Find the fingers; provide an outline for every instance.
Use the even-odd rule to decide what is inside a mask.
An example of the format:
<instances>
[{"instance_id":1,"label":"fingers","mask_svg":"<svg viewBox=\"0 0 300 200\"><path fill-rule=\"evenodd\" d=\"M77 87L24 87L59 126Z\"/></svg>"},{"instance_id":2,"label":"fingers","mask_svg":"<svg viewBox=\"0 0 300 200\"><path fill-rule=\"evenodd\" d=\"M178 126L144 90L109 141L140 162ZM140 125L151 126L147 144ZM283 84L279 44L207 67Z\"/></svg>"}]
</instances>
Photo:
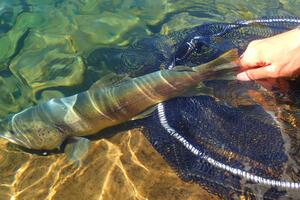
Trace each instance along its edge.
<instances>
[{"instance_id":1,"label":"fingers","mask_svg":"<svg viewBox=\"0 0 300 200\"><path fill-rule=\"evenodd\" d=\"M237 77L238 80L243 81L247 81L260 79L271 78L277 78L276 66L272 65L269 65L269 66L252 69L247 70L238 74Z\"/></svg>"},{"instance_id":2,"label":"fingers","mask_svg":"<svg viewBox=\"0 0 300 200\"><path fill-rule=\"evenodd\" d=\"M261 59L261 55L258 50L260 48L258 47L259 41L252 41L248 46L245 52L244 52L240 58L240 62L241 66L243 69L247 69L256 67L261 66L265 66L262 64L264 64Z\"/></svg>"},{"instance_id":3,"label":"fingers","mask_svg":"<svg viewBox=\"0 0 300 200\"><path fill-rule=\"evenodd\" d=\"M255 40L257 41L252 41L248 46L246 50L240 59L240 62L241 68L245 71L238 74L237 77L238 80L245 81L261 79L270 78L275 78L276 76L276 70L277 68L275 66L265 62L263 58L263 53L260 53L260 48L261 50L262 46L261 40Z\"/></svg>"}]
</instances>

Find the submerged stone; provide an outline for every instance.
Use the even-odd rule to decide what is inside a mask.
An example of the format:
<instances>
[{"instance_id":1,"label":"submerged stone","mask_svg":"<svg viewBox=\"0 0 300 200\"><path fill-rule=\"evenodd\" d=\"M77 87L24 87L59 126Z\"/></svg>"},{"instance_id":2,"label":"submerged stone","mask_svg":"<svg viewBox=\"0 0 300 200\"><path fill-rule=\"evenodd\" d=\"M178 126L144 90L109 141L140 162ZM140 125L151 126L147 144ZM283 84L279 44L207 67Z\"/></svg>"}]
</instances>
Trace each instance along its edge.
<instances>
[{"instance_id":1,"label":"submerged stone","mask_svg":"<svg viewBox=\"0 0 300 200\"><path fill-rule=\"evenodd\" d=\"M1 1L0 4L0 37L11 29L16 20L17 16L25 9L18 3L21 1L17 0L12 0L10 1Z\"/></svg>"},{"instance_id":2,"label":"submerged stone","mask_svg":"<svg viewBox=\"0 0 300 200\"><path fill-rule=\"evenodd\" d=\"M167 0L154 0L150 1L146 0L118 0L114 1L106 0L85 0L76 2L72 1L68 1L65 3L65 7L69 7L75 12L79 13L83 15L93 15L101 13L109 12L118 13L126 13L135 17L137 17L147 25L154 25L162 21L165 17L169 11L169 4Z\"/></svg>"},{"instance_id":3,"label":"submerged stone","mask_svg":"<svg viewBox=\"0 0 300 200\"><path fill-rule=\"evenodd\" d=\"M60 86L70 86L80 84L83 78L83 74L85 68L81 57L76 55L76 51L73 46L72 41L68 35L61 35L41 34L38 32L30 32L23 49L13 60L10 66L10 69L15 76L25 81L33 90L35 92L42 89Z\"/></svg>"},{"instance_id":4,"label":"submerged stone","mask_svg":"<svg viewBox=\"0 0 300 200\"><path fill-rule=\"evenodd\" d=\"M132 15L137 16L148 25L155 25L164 20L164 19L169 12L170 11L169 6L169 2L166 0L154 0L150 1L146 0L125 0L125 2L121 5L121 9L132 14Z\"/></svg>"},{"instance_id":5,"label":"submerged stone","mask_svg":"<svg viewBox=\"0 0 300 200\"><path fill-rule=\"evenodd\" d=\"M12 57L20 47L18 47L18 44L22 43L22 39L26 36L27 32L29 29L42 23L43 19L42 15L30 13L22 13L18 18L18 19L12 29L8 32L4 36L0 38L0 47L1 51L0 58L1 68L5 67L4 63L8 61L8 59ZM23 38L21 37L24 36Z\"/></svg>"},{"instance_id":6,"label":"submerged stone","mask_svg":"<svg viewBox=\"0 0 300 200\"><path fill-rule=\"evenodd\" d=\"M285 10L294 15L299 16L300 14L299 8L300 6L300 2L296 0L279 0L279 1L282 5Z\"/></svg>"},{"instance_id":7,"label":"submerged stone","mask_svg":"<svg viewBox=\"0 0 300 200\"><path fill-rule=\"evenodd\" d=\"M0 59L1 67L3 68L7 66L6 64L10 62L10 60L18 54L24 46L24 42L28 35L29 30L33 30L48 34L52 33L57 35L64 34L71 32L75 29L68 19L60 11L56 10L52 10L46 13L44 12L25 12L19 15L13 27L4 35L0 39L0 49L3 51L0 55ZM0 27L1 30L1 24Z\"/></svg>"},{"instance_id":8,"label":"submerged stone","mask_svg":"<svg viewBox=\"0 0 300 200\"><path fill-rule=\"evenodd\" d=\"M64 97L64 94L61 92L57 90L46 90L41 93L41 97L38 99L39 103L45 102L48 101L53 98L60 98Z\"/></svg>"},{"instance_id":9,"label":"submerged stone","mask_svg":"<svg viewBox=\"0 0 300 200\"><path fill-rule=\"evenodd\" d=\"M251 4L250 5L247 1L243 1L231 0L225 2L221 0L216 0L215 2L216 8L220 15L223 16L226 21L244 20L256 18L264 16L276 16L278 15L278 11L280 6L277 0L260 1L256 1Z\"/></svg>"},{"instance_id":10,"label":"submerged stone","mask_svg":"<svg viewBox=\"0 0 300 200\"><path fill-rule=\"evenodd\" d=\"M73 21L74 25L78 27L76 32L72 33L72 37L74 38L74 44L76 48L82 51L88 50L100 45L114 44L118 42L122 42L122 36L127 32L134 27L138 25L140 19L130 14L124 13L119 13L105 12L98 15L83 15L75 16Z\"/></svg>"},{"instance_id":11,"label":"submerged stone","mask_svg":"<svg viewBox=\"0 0 300 200\"><path fill-rule=\"evenodd\" d=\"M201 24L209 22L215 22L218 20L211 18L202 18L190 15L188 12L184 12L174 16L162 26L160 33L164 35L168 35L170 33L190 28L201 25Z\"/></svg>"},{"instance_id":12,"label":"submerged stone","mask_svg":"<svg viewBox=\"0 0 300 200\"><path fill-rule=\"evenodd\" d=\"M27 107L32 104L34 100L31 92L29 88L24 85L13 76L2 77L1 75L0 80L0 94L1 92L0 99L0 118L4 118L6 116L11 113L15 113Z\"/></svg>"},{"instance_id":13,"label":"submerged stone","mask_svg":"<svg viewBox=\"0 0 300 200\"><path fill-rule=\"evenodd\" d=\"M34 27L34 30L48 34L63 35L69 34L76 30L78 28L72 24L70 19L62 11L55 9L47 11L47 15L42 14L43 16L43 23L38 25Z\"/></svg>"}]
</instances>

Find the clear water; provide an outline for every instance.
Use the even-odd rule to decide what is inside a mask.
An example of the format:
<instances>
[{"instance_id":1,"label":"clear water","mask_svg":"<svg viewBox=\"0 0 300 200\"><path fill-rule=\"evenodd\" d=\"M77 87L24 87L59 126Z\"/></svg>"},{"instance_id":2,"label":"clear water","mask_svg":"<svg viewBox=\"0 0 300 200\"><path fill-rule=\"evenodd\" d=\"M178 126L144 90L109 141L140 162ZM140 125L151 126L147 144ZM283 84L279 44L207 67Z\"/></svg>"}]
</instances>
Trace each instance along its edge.
<instances>
[{"instance_id":1,"label":"clear water","mask_svg":"<svg viewBox=\"0 0 300 200\"><path fill-rule=\"evenodd\" d=\"M300 2L293 0L273 0L263 1L249 0L245 1L231 0L224 1L216 0L99 0L0 0L0 117L4 118L11 113L15 113L30 106L47 100L51 98L64 96L77 93L89 87L95 79L102 77L105 72L83 64L85 59L95 48L103 47L126 46L138 39L156 34L167 34L207 22L231 22L242 19L249 19L265 16L300 15ZM121 134L113 135L94 142L82 166L78 168L68 163L64 154L56 154L45 156L25 152L1 139L0 144L0 199L180 199L217 199L216 194L211 194L199 185L181 181L174 172L146 140L138 130L134 130ZM112 66L102 66L108 69Z\"/></svg>"}]
</instances>

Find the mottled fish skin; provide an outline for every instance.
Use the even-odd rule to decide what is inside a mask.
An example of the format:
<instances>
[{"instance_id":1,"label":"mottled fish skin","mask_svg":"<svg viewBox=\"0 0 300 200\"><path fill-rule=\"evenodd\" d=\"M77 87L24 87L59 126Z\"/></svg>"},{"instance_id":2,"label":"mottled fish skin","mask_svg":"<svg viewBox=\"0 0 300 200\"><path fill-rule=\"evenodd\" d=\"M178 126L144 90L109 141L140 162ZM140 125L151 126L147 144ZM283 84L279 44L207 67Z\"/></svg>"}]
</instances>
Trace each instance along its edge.
<instances>
[{"instance_id":1,"label":"mottled fish skin","mask_svg":"<svg viewBox=\"0 0 300 200\"><path fill-rule=\"evenodd\" d=\"M233 50L223 55L217 60L185 70L186 69L163 70L135 78L124 81L118 84L103 88L92 88L84 92L68 97L53 99L47 102L31 107L11 116L7 119L1 122L3 133L0 133L0 137L6 138L12 142L31 149L44 150L50 150L58 148L66 138L73 136L84 136L94 134L105 128L116 125L129 120L150 107L174 97L178 96L188 89L197 86L199 82L212 76L217 69L222 69L226 65L230 68L235 67L236 63L230 62L237 58L237 52ZM219 68L215 65L222 66L223 63L223 67Z\"/></svg>"}]
</instances>

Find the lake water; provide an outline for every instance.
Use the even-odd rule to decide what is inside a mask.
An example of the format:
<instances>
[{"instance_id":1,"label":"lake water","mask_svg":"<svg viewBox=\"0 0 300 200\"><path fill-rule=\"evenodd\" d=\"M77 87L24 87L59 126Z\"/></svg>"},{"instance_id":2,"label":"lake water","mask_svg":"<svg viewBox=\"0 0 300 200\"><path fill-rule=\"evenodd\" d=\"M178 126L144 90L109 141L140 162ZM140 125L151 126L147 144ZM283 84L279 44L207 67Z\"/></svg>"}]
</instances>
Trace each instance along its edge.
<instances>
[{"instance_id":1,"label":"lake water","mask_svg":"<svg viewBox=\"0 0 300 200\"><path fill-rule=\"evenodd\" d=\"M237 20L258 18L262 16L300 16L300 1L290 0L271 0L263 1L249 0L245 1L231 0L224 1L216 0L97 0L0 0L0 117L4 118L10 114L18 112L32 105L47 101L52 98L66 96L78 93L87 89L98 79L113 67L100 63L98 67L86 65L86 59L93 50L102 47L125 47L142 38L154 35L166 35L207 22L233 22ZM17 199L105 199L219 199L218 195L211 193L197 184L182 181L161 156L157 153L139 130L135 129L111 135L107 135L102 139L93 141L88 154L84 159L81 166L77 167L69 163L64 153L56 153L45 156L38 153L31 153L24 151L0 138L0 200ZM239 199L247 199L242 195Z\"/></svg>"}]
</instances>

